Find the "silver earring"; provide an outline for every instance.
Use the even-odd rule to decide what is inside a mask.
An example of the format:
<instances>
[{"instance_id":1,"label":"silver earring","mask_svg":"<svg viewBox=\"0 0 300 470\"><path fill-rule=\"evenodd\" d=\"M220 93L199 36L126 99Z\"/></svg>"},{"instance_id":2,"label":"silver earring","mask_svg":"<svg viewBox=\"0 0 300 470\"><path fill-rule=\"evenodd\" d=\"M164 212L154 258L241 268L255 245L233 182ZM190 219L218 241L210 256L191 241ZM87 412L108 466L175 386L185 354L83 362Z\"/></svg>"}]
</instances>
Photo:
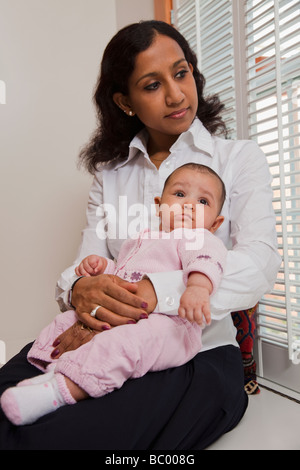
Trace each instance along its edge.
<instances>
[{"instance_id":1,"label":"silver earring","mask_svg":"<svg viewBox=\"0 0 300 470\"><path fill-rule=\"evenodd\" d=\"M128 115L132 117L133 116L133 112L131 111L130 110L128 114L130 114Z\"/></svg>"}]
</instances>

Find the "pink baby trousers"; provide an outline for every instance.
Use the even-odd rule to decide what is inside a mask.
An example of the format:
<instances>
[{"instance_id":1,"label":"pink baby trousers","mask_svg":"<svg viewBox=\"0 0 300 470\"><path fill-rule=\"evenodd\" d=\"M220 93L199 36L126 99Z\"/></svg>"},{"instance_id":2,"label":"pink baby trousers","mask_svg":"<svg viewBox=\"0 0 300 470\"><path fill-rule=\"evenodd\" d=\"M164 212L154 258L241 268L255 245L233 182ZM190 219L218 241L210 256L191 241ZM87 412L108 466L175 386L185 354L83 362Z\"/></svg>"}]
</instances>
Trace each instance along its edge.
<instances>
[{"instance_id":1,"label":"pink baby trousers","mask_svg":"<svg viewBox=\"0 0 300 470\"><path fill-rule=\"evenodd\" d=\"M141 320L134 324L119 326L95 335L92 340L73 351L67 352L57 359L53 359L49 356L53 350L53 341L78 320L76 313L71 310L60 314L43 330L34 343L27 356L30 363L44 371L51 368L69 378L92 397L100 397L122 386L126 380L143 376L149 371L157 371L182 365L194 357L201 350L201 327L177 316L169 316L155 311L146 319ZM144 231L138 238L125 241L121 248L117 264L109 260L105 273L115 274L130 282L136 282L142 279L145 273L156 272L166 272L174 270L182 270L185 283L190 272L196 271L207 275L213 284L213 293L217 288L221 279L225 264L227 252L222 242L205 229L190 230L177 229L170 233Z\"/></svg>"}]
</instances>

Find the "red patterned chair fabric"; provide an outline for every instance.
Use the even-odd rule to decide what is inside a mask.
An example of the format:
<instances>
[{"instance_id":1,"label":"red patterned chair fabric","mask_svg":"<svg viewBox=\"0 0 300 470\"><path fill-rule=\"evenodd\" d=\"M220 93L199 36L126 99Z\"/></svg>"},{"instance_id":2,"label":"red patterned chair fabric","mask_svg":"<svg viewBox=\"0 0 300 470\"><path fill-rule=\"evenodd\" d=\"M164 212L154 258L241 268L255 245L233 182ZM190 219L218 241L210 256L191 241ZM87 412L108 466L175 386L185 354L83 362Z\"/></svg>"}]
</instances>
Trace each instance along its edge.
<instances>
[{"instance_id":1,"label":"red patterned chair fabric","mask_svg":"<svg viewBox=\"0 0 300 470\"><path fill-rule=\"evenodd\" d=\"M251 309L234 312L233 311L232 316L234 324L237 329L237 336L236 338L241 350L244 368L245 388L246 393L250 395L261 393L257 382L256 371L256 363L253 356L253 346L256 330L256 317L257 305Z\"/></svg>"}]
</instances>

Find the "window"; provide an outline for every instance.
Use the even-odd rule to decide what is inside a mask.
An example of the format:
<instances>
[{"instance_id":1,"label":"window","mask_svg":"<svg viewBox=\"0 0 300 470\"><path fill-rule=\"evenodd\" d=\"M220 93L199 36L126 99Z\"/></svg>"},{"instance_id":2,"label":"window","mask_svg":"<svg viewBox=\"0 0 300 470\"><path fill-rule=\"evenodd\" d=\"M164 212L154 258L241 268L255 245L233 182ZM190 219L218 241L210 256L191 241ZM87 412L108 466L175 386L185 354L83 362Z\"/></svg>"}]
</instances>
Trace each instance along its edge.
<instances>
[{"instance_id":1,"label":"window","mask_svg":"<svg viewBox=\"0 0 300 470\"><path fill-rule=\"evenodd\" d=\"M283 260L273 291L261 300L258 311L258 334L259 354L263 355L263 345L274 345L288 352L288 357L293 364L300 364L300 58L300 0L192 0L175 0L174 5L174 25L187 37L198 56L200 68L207 80L207 93L218 93L226 106L224 117L231 131L230 138L243 138L256 140L266 155L273 178L274 204L276 215L279 247Z\"/></svg>"},{"instance_id":2,"label":"window","mask_svg":"<svg viewBox=\"0 0 300 470\"><path fill-rule=\"evenodd\" d=\"M232 6L231 2L227 0L209 1L187 1L180 0L175 3L175 24L188 41L190 45L197 54L199 63L199 68L205 77L207 82L205 90L207 94L211 94L218 93L222 102L227 106L223 117L225 121L231 137L236 139L236 118L234 70L234 50L233 43Z\"/></svg>"},{"instance_id":3,"label":"window","mask_svg":"<svg viewBox=\"0 0 300 470\"><path fill-rule=\"evenodd\" d=\"M259 337L265 341L279 343L289 349L289 358L296 363L299 359L298 355L300 334L300 150L299 142L300 132L300 64L299 57L300 33L299 29L300 19L300 5L298 0L284 0L275 2L269 1L247 0L245 4L246 37L248 88L248 104L249 134L251 138L256 140L266 155L273 176L274 206L276 213L279 248L284 261L272 293L263 299L259 307Z\"/></svg>"}]
</instances>

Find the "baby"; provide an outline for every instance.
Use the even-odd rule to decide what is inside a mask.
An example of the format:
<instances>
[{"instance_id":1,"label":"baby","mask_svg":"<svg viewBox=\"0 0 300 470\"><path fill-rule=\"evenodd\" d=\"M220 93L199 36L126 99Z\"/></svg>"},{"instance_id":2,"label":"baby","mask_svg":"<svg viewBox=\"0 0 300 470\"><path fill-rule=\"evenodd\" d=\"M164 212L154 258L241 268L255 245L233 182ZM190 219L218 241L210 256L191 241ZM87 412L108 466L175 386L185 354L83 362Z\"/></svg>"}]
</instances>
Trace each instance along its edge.
<instances>
[{"instance_id":1,"label":"baby","mask_svg":"<svg viewBox=\"0 0 300 470\"><path fill-rule=\"evenodd\" d=\"M42 416L67 404L72 404L89 397L100 397L122 386L127 379L141 377L149 371L155 371L178 366L190 360L200 351L202 327L210 322L209 299L220 283L225 264L227 251L223 244L214 234L225 219L220 214L225 198L225 188L223 182L213 170L203 165L188 163L175 170L166 180L161 197L155 198L160 220L160 232L143 231L137 239L129 239L123 243L116 264L111 260L95 255L86 257L76 269L76 275L98 275L102 273L112 273L128 281L138 281L148 272L167 272L173 270L182 270L186 288L181 297L177 316L170 316L154 311L147 319L141 320L134 325L123 325L95 335L92 340L73 351L65 353L57 359L51 359L52 343L59 335L77 321L76 313L72 310L58 315L52 323L41 332L28 354L28 360L45 373L6 390L1 397L1 406L8 419L17 425L30 424ZM94 317L102 306L98 306L91 313Z\"/></svg>"}]
</instances>

